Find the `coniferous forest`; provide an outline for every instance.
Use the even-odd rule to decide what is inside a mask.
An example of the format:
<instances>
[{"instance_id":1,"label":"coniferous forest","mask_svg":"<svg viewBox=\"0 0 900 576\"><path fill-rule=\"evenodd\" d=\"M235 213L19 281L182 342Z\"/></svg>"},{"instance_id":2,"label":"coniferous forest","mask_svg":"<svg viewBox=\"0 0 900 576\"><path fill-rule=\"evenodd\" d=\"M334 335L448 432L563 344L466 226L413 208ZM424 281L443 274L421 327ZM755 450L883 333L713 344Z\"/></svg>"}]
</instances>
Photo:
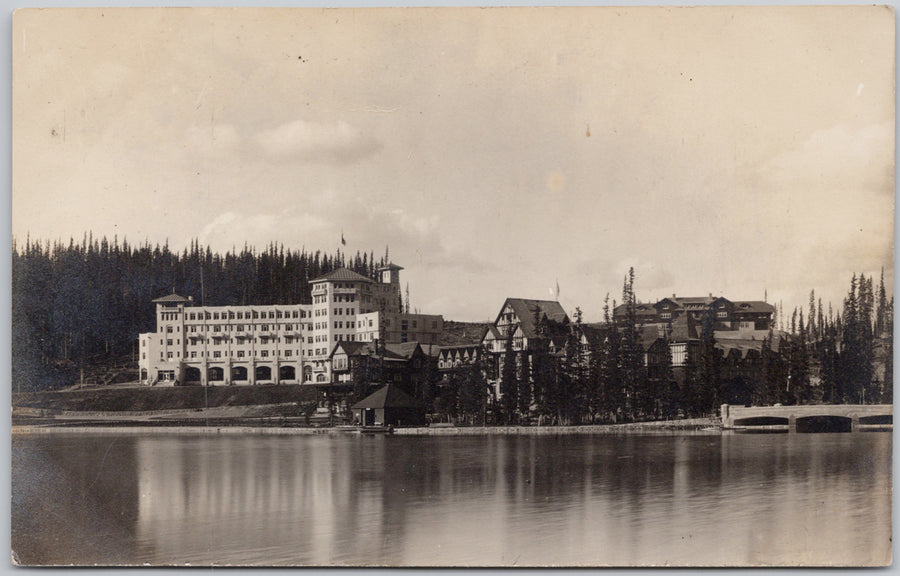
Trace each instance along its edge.
<instances>
[{"instance_id":1,"label":"coniferous forest","mask_svg":"<svg viewBox=\"0 0 900 576\"><path fill-rule=\"evenodd\" d=\"M125 240L96 239L88 233L80 240L48 242L26 239L23 246L13 241L11 279L12 319L12 382L15 391L48 389L74 383L82 370L118 359L131 359L136 350L138 333L155 331L155 307L149 303L154 299L172 293L193 297L199 305L265 305L310 302L310 280L343 266L374 279L376 269L387 262L388 252L376 259L374 253L349 255L337 249L333 254L291 250L273 243L260 252L248 246L219 255L195 241L181 252L172 251L168 245L130 244Z\"/></svg>"},{"instance_id":2,"label":"coniferous forest","mask_svg":"<svg viewBox=\"0 0 900 576\"><path fill-rule=\"evenodd\" d=\"M893 299L886 294L883 275L876 289L874 279L861 274L851 277L849 290L840 307L826 305L811 292L808 311L796 307L789 317L776 305L776 317L751 379L731 373L716 346L711 320L702 322L696 355L689 357L680 387L671 386L671 358L649 373L644 364L633 312L617 327L606 301L604 323L608 335L582 351L578 343L581 339L581 312L576 309L563 366L542 350L537 338L527 387L514 385L523 375L510 373L500 374L508 393L501 405L507 422L535 407L553 421L593 421L597 414L619 411L663 417L678 412L701 414L715 411L720 403L859 403L892 402L893 361ZM310 280L343 266L374 279L377 268L389 262L388 250L376 259L373 252L353 254L298 251L271 244L262 252L248 246L219 255L195 241L180 253L164 246L94 238L88 233L80 241L12 243L12 382L15 391L45 390L75 383L82 371L115 363L134 363L138 334L155 330L155 308L150 301L173 292L194 298L201 305L266 305L310 302ZM465 412L480 413L485 391L479 389L440 399L444 411L455 412L459 403L471 405ZM623 285L622 301L631 311L636 303L633 269Z\"/></svg>"}]
</instances>

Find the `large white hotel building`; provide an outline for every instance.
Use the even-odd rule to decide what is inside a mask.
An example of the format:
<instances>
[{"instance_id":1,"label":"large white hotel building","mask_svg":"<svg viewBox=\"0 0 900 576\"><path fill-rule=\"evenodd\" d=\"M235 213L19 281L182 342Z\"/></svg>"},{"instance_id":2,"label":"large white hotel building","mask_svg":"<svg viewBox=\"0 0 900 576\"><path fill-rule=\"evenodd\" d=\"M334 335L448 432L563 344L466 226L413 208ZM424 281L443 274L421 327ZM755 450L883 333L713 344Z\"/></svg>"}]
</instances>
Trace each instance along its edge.
<instances>
[{"instance_id":1,"label":"large white hotel building","mask_svg":"<svg viewBox=\"0 0 900 576\"><path fill-rule=\"evenodd\" d=\"M436 344L443 329L443 319L440 315L406 314L400 308L399 266L391 264L378 270L378 282L343 267L310 282L312 302L308 304L257 306L195 306L192 299L173 294L155 300L157 332L140 334L140 380L144 384L227 385L331 383L330 351L341 341L381 341L395 343L416 341L425 344Z\"/></svg>"}]
</instances>

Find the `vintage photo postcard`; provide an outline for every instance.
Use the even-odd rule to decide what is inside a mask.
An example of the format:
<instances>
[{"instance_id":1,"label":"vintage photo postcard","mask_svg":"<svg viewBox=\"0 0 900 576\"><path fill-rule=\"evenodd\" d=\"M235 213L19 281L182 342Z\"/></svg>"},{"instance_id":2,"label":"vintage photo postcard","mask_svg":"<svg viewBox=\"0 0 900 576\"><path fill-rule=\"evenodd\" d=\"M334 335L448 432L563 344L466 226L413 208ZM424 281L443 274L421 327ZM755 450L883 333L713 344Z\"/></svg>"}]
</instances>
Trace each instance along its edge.
<instances>
[{"instance_id":1,"label":"vintage photo postcard","mask_svg":"<svg viewBox=\"0 0 900 576\"><path fill-rule=\"evenodd\" d=\"M892 440L894 239L895 15L890 6L371 8L57 8L16 10L12 26L11 463L11 558L14 566L394 567L873 567L892 563Z\"/></svg>"}]
</instances>

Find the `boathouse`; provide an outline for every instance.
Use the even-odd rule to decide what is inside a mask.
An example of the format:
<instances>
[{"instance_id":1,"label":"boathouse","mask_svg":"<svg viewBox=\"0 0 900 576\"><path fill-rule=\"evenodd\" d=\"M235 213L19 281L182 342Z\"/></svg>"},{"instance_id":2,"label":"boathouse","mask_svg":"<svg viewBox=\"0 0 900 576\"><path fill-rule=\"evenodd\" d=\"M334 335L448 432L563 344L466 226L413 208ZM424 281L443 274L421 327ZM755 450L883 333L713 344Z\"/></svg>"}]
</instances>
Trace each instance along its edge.
<instances>
[{"instance_id":1,"label":"boathouse","mask_svg":"<svg viewBox=\"0 0 900 576\"><path fill-rule=\"evenodd\" d=\"M365 426L372 426L376 425L393 426L420 424L424 422L424 412L412 397L395 384L388 384L352 406L352 410L357 417L360 425Z\"/></svg>"}]
</instances>

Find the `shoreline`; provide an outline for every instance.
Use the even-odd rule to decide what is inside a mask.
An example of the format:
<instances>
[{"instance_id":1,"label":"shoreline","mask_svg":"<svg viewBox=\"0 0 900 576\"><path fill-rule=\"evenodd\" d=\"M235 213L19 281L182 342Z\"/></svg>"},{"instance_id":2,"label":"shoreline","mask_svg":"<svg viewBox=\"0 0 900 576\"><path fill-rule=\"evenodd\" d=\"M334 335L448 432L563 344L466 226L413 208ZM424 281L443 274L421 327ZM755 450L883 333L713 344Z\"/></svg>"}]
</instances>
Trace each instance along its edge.
<instances>
[{"instance_id":1,"label":"shoreline","mask_svg":"<svg viewBox=\"0 0 900 576\"><path fill-rule=\"evenodd\" d=\"M82 422L67 424L56 422L52 424L14 424L11 428L12 435L65 434L80 434L85 433L102 434L145 435L200 435L217 434L238 435L242 434L273 435L328 435L367 434L355 428L321 427L254 426L239 424L218 424L209 426L156 423L139 425L130 422L86 425ZM488 435L575 435L662 432L722 432L721 422L712 418L641 422L636 423L568 426L510 426L422 427L394 428L391 434L397 436L465 436Z\"/></svg>"}]
</instances>

